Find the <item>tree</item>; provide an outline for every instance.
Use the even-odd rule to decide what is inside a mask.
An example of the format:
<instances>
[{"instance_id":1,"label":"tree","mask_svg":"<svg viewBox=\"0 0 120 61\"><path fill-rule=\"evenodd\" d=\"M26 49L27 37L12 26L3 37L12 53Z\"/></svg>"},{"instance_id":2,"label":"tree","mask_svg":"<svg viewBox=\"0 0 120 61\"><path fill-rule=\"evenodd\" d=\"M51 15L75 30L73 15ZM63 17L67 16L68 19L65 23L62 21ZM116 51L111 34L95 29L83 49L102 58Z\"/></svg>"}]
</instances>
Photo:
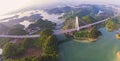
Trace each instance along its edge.
<instances>
[{"instance_id":1,"label":"tree","mask_svg":"<svg viewBox=\"0 0 120 61\"><path fill-rule=\"evenodd\" d=\"M58 56L54 55L53 56L45 55L41 57L40 61L59 61Z\"/></svg>"},{"instance_id":2,"label":"tree","mask_svg":"<svg viewBox=\"0 0 120 61\"><path fill-rule=\"evenodd\" d=\"M89 38L96 38L101 35L101 32L94 28L92 28L89 32Z\"/></svg>"},{"instance_id":3,"label":"tree","mask_svg":"<svg viewBox=\"0 0 120 61\"><path fill-rule=\"evenodd\" d=\"M16 55L18 55L22 53L23 53L24 49L22 46L18 46L12 43L7 43L3 48L3 55L5 59L12 57Z\"/></svg>"},{"instance_id":4,"label":"tree","mask_svg":"<svg viewBox=\"0 0 120 61\"><path fill-rule=\"evenodd\" d=\"M21 24L17 24L12 27L14 28L19 28L24 29L25 27L25 26Z\"/></svg>"},{"instance_id":5,"label":"tree","mask_svg":"<svg viewBox=\"0 0 120 61\"><path fill-rule=\"evenodd\" d=\"M3 54L4 58L8 58L12 55L14 55L12 54L16 51L14 51L15 47L16 46L14 46L10 43L9 43L5 45L3 49Z\"/></svg>"},{"instance_id":6,"label":"tree","mask_svg":"<svg viewBox=\"0 0 120 61\"><path fill-rule=\"evenodd\" d=\"M94 28L93 28L89 30L84 30L77 32L74 33L74 37L77 39L86 39L90 38L95 39L102 34L101 33L99 30L98 30Z\"/></svg>"},{"instance_id":7,"label":"tree","mask_svg":"<svg viewBox=\"0 0 120 61\"><path fill-rule=\"evenodd\" d=\"M36 46L41 47L43 46L43 44L48 37L48 36L52 35L52 31L48 29L45 30L39 33L41 34L39 35L43 35L39 37L35 43Z\"/></svg>"},{"instance_id":8,"label":"tree","mask_svg":"<svg viewBox=\"0 0 120 61\"><path fill-rule=\"evenodd\" d=\"M35 40L28 38L30 39L24 39L23 43L22 43L25 48L26 48L34 47Z\"/></svg>"},{"instance_id":9,"label":"tree","mask_svg":"<svg viewBox=\"0 0 120 61\"><path fill-rule=\"evenodd\" d=\"M8 34L13 35L24 35L28 33L23 29L19 28L15 28L11 29L8 33Z\"/></svg>"},{"instance_id":10,"label":"tree","mask_svg":"<svg viewBox=\"0 0 120 61\"><path fill-rule=\"evenodd\" d=\"M11 43L6 44L3 48L4 48L3 51L3 57L4 55L5 59L8 59L5 61L58 61L58 41L55 35L53 35L51 30L45 30L43 31L39 34L43 35L36 40L35 38L35 42L33 39L24 39L23 43L20 45L18 45ZM42 55L39 57L35 57L37 56L33 57L24 58L16 59L11 59L11 58L19 55L25 52L23 51L27 48L31 48L32 47L38 47L42 49Z\"/></svg>"},{"instance_id":11,"label":"tree","mask_svg":"<svg viewBox=\"0 0 120 61\"><path fill-rule=\"evenodd\" d=\"M56 51L58 47L57 48L58 43L57 45L57 39L52 35L48 37L43 44L43 48L42 46L44 54L49 54L47 55L51 54L49 55L54 54L58 52Z\"/></svg>"},{"instance_id":12,"label":"tree","mask_svg":"<svg viewBox=\"0 0 120 61\"><path fill-rule=\"evenodd\" d=\"M97 19L95 19L91 16L87 15L87 16L82 17L82 21L83 20L88 23L91 23L95 21Z\"/></svg>"},{"instance_id":13,"label":"tree","mask_svg":"<svg viewBox=\"0 0 120 61\"><path fill-rule=\"evenodd\" d=\"M117 28L116 27L115 23L112 19L108 19L108 21L106 21L105 26L108 31L112 31Z\"/></svg>"}]
</instances>

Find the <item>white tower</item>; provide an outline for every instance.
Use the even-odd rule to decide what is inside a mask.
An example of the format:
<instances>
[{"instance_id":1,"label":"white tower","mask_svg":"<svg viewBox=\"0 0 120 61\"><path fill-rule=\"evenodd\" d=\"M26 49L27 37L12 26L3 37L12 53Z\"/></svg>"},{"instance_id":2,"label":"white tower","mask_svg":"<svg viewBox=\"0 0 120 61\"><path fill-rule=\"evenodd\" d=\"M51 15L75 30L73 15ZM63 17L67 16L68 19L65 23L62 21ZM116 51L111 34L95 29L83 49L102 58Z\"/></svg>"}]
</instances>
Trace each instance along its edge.
<instances>
[{"instance_id":1,"label":"white tower","mask_svg":"<svg viewBox=\"0 0 120 61\"><path fill-rule=\"evenodd\" d=\"M79 23L78 19L79 21L78 16L76 16L76 22L75 27L77 30L78 32L79 30Z\"/></svg>"}]
</instances>

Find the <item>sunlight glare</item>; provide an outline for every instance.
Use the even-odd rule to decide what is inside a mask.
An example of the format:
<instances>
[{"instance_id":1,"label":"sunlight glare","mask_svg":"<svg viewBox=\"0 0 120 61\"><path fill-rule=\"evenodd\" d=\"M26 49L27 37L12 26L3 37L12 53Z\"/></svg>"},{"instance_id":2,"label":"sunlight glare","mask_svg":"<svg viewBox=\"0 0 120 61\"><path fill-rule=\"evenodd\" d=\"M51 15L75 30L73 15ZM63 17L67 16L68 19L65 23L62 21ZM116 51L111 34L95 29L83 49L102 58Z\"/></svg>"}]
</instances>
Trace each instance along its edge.
<instances>
[{"instance_id":1,"label":"sunlight glare","mask_svg":"<svg viewBox=\"0 0 120 61\"><path fill-rule=\"evenodd\" d=\"M0 15L6 13L10 12L11 11L15 10L28 6L28 5L30 2L30 0L0 0Z\"/></svg>"}]
</instances>

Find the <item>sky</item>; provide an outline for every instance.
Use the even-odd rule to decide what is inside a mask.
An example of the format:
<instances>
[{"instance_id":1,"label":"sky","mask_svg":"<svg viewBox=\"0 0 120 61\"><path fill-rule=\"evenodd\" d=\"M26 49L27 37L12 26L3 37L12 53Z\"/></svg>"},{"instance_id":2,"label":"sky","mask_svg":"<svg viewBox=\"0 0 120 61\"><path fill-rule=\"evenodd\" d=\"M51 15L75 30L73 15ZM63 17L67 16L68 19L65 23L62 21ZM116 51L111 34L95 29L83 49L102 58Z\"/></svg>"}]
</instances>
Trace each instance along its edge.
<instances>
[{"instance_id":1,"label":"sky","mask_svg":"<svg viewBox=\"0 0 120 61\"><path fill-rule=\"evenodd\" d=\"M44 5L58 3L62 3L67 5L68 4L74 4L72 5L77 4L75 5L79 4L84 3L99 4L104 4L102 3L107 4L119 4L120 6L120 0L0 0L0 15L13 11L18 9L22 9L22 8L34 5Z\"/></svg>"}]
</instances>

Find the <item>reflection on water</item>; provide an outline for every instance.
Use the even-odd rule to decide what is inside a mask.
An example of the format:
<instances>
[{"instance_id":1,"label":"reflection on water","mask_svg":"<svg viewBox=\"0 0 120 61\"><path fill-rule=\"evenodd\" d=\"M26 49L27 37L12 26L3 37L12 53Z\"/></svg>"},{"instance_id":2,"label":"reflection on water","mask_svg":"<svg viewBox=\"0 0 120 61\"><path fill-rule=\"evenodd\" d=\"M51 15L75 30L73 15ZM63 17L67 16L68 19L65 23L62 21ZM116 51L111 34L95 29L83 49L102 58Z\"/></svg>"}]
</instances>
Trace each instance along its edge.
<instances>
[{"instance_id":1,"label":"reflection on water","mask_svg":"<svg viewBox=\"0 0 120 61\"><path fill-rule=\"evenodd\" d=\"M77 42L74 40L64 43L60 45L60 53L62 60L63 61L112 61L117 60L116 57L118 55L116 55L119 50L120 52L120 40L117 40L115 37L115 32L109 32L104 29L106 28L101 28L100 30L102 33L103 34L100 39L99 38L96 42L92 43L87 43Z\"/></svg>"}]
</instances>

